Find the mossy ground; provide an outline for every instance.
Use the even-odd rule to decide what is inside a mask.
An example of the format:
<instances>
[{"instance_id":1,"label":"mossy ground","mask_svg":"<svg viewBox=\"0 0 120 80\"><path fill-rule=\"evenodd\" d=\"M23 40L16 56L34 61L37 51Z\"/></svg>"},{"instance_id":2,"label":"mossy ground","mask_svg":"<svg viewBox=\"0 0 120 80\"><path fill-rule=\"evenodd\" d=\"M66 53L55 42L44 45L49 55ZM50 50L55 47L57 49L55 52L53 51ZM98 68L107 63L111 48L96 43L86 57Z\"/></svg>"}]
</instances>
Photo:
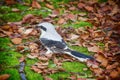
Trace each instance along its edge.
<instances>
[{"instance_id":1,"label":"mossy ground","mask_svg":"<svg viewBox=\"0 0 120 80\"><path fill-rule=\"evenodd\" d=\"M0 74L9 74L12 76L8 79L11 80L20 80L20 76L18 71L18 67L14 67L17 65L19 65L19 59L22 55L22 54L15 51L14 48L12 48L8 45L11 44L10 40L7 38L0 38L0 44L1 42L0 49ZM36 9L29 10L29 7L28 6L24 6L20 4L14 4L16 5L8 6L1 6L0 9L0 18L5 21L7 22L11 21L12 22L16 21L20 21L24 15L28 14L41 15L44 17L48 16L51 12L51 10L45 7L42 7L40 10ZM74 72L84 74L86 74L80 77L86 78L93 73L89 70L85 71L82 69L87 67L84 63L76 62L65 62L64 64L63 62L63 67L69 72ZM34 64L37 60L26 59L26 65L25 70L26 76L28 80L43 80L43 76L42 78L41 74L36 73L31 70L29 65L30 65ZM71 75L68 73L62 72L58 72L60 73L57 73L49 75L47 75L55 80L59 80L60 78L65 79ZM82 21L78 22L80 23L72 23L72 25L73 26L76 28L87 26L93 26L90 23ZM91 55L86 48L82 47L75 46L71 46L71 48L78 51L86 54ZM13 12L11 11L13 7L20 9L20 12ZM57 1L54 5L56 8L59 7ZM43 11L47 11L47 14L44 14ZM68 25L64 25L67 26L71 25L71 24L66 24ZM53 0L54 3L55 0ZM65 1L67 2L69 0ZM45 5L43 4L42 4L43 6ZM63 3L62 1L61 3ZM62 12L61 14L63 14Z\"/></svg>"}]
</instances>

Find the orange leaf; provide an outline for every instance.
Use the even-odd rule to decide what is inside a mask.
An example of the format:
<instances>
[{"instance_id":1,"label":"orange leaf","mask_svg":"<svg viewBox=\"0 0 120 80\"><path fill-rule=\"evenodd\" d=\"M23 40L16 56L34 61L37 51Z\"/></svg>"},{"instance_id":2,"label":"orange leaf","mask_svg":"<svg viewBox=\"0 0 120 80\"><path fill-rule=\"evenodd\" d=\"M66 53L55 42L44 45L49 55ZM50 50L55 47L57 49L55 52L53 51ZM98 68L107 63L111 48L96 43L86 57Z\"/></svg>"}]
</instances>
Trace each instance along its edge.
<instances>
[{"instance_id":1,"label":"orange leaf","mask_svg":"<svg viewBox=\"0 0 120 80\"><path fill-rule=\"evenodd\" d=\"M45 4L47 8L51 9L55 9L54 8L53 6L49 4Z\"/></svg>"},{"instance_id":2,"label":"orange leaf","mask_svg":"<svg viewBox=\"0 0 120 80\"><path fill-rule=\"evenodd\" d=\"M39 3L38 4L37 0L33 0L32 5L33 8L37 8L40 9L41 7Z\"/></svg>"},{"instance_id":3,"label":"orange leaf","mask_svg":"<svg viewBox=\"0 0 120 80\"><path fill-rule=\"evenodd\" d=\"M58 24L62 24L66 21L62 18L61 18L58 20Z\"/></svg>"},{"instance_id":4,"label":"orange leaf","mask_svg":"<svg viewBox=\"0 0 120 80\"><path fill-rule=\"evenodd\" d=\"M119 73L115 70L114 70L110 73L110 77L115 78L119 77Z\"/></svg>"},{"instance_id":5,"label":"orange leaf","mask_svg":"<svg viewBox=\"0 0 120 80\"><path fill-rule=\"evenodd\" d=\"M103 56L99 54L96 54L95 56L97 61L101 62L101 65L105 67L108 65L108 60Z\"/></svg>"},{"instance_id":6,"label":"orange leaf","mask_svg":"<svg viewBox=\"0 0 120 80\"><path fill-rule=\"evenodd\" d=\"M23 41L22 40L21 38L14 38L10 40L15 44L19 44Z\"/></svg>"},{"instance_id":7,"label":"orange leaf","mask_svg":"<svg viewBox=\"0 0 120 80\"><path fill-rule=\"evenodd\" d=\"M89 6L85 6L85 9L88 11L93 11L93 7Z\"/></svg>"},{"instance_id":8,"label":"orange leaf","mask_svg":"<svg viewBox=\"0 0 120 80\"><path fill-rule=\"evenodd\" d=\"M91 46L93 47L88 47L88 51L95 52L100 52L101 51L99 47L97 46Z\"/></svg>"},{"instance_id":9,"label":"orange leaf","mask_svg":"<svg viewBox=\"0 0 120 80\"><path fill-rule=\"evenodd\" d=\"M6 80L11 76L8 74L2 74L4 75L0 75L0 80Z\"/></svg>"}]
</instances>

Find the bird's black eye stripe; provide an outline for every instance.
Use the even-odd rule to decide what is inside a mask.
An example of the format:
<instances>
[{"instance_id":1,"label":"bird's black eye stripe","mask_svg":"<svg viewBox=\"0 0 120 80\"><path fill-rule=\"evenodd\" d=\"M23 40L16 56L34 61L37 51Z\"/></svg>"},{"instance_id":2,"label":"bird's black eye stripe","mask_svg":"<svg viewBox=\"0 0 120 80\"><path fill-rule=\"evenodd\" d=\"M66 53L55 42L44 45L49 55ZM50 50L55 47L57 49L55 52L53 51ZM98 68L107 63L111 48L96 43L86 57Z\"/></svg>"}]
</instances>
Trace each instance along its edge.
<instances>
[{"instance_id":1,"label":"bird's black eye stripe","mask_svg":"<svg viewBox=\"0 0 120 80\"><path fill-rule=\"evenodd\" d=\"M48 30L43 26L41 26L39 27L45 31Z\"/></svg>"}]
</instances>

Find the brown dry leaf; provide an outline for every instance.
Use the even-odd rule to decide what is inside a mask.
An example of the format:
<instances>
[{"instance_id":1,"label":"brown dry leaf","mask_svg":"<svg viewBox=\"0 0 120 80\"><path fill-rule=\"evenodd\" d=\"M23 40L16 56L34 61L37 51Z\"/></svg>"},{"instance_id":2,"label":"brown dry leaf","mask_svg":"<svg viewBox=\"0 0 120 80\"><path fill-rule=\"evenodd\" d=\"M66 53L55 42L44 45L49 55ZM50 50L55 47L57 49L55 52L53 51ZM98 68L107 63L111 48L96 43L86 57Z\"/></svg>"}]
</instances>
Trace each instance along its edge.
<instances>
[{"instance_id":1,"label":"brown dry leaf","mask_svg":"<svg viewBox=\"0 0 120 80\"><path fill-rule=\"evenodd\" d=\"M52 15L53 14L57 16L60 14L60 10L58 9L56 9L52 11Z\"/></svg>"},{"instance_id":2,"label":"brown dry leaf","mask_svg":"<svg viewBox=\"0 0 120 80\"><path fill-rule=\"evenodd\" d=\"M34 30L34 28L30 34L31 35L35 36L36 35L38 34L37 30Z\"/></svg>"},{"instance_id":3,"label":"brown dry leaf","mask_svg":"<svg viewBox=\"0 0 120 80\"><path fill-rule=\"evenodd\" d=\"M67 13L66 18L71 20L74 21L77 19L76 15L72 14L68 14Z\"/></svg>"},{"instance_id":4,"label":"brown dry leaf","mask_svg":"<svg viewBox=\"0 0 120 80\"><path fill-rule=\"evenodd\" d=\"M7 31L12 27L10 25L5 25L0 28Z\"/></svg>"},{"instance_id":5,"label":"brown dry leaf","mask_svg":"<svg viewBox=\"0 0 120 80\"><path fill-rule=\"evenodd\" d=\"M22 40L21 38L14 38L10 40L13 42L11 43L17 44L21 44Z\"/></svg>"},{"instance_id":6,"label":"brown dry leaf","mask_svg":"<svg viewBox=\"0 0 120 80\"><path fill-rule=\"evenodd\" d=\"M78 9L79 7L80 9L85 7L85 4L83 3L78 3L77 7L78 5Z\"/></svg>"},{"instance_id":7,"label":"brown dry leaf","mask_svg":"<svg viewBox=\"0 0 120 80\"><path fill-rule=\"evenodd\" d=\"M84 6L84 7L87 11L91 11L92 12L93 11L93 7L89 6Z\"/></svg>"},{"instance_id":8,"label":"brown dry leaf","mask_svg":"<svg viewBox=\"0 0 120 80\"><path fill-rule=\"evenodd\" d=\"M5 0L5 1L7 5L11 5L17 3L13 0Z\"/></svg>"},{"instance_id":9,"label":"brown dry leaf","mask_svg":"<svg viewBox=\"0 0 120 80\"><path fill-rule=\"evenodd\" d=\"M71 80L76 80L77 76L76 78L76 75L71 75L73 76L67 77Z\"/></svg>"},{"instance_id":10,"label":"brown dry leaf","mask_svg":"<svg viewBox=\"0 0 120 80\"><path fill-rule=\"evenodd\" d=\"M57 23L60 24L61 24L65 23L65 19L61 18L60 18Z\"/></svg>"},{"instance_id":11,"label":"brown dry leaf","mask_svg":"<svg viewBox=\"0 0 120 80\"><path fill-rule=\"evenodd\" d=\"M7 79L11 76L8 74L2 74L4 75L0 75L0 80L9 80Z\"/></svg>"},{"instance_id":12,"label":"brown dry leaf","mask_svg":"<svg viewBox=\"0 0 120 80\"><path fill-rule=\"evenodd\" d=\"M27 57L31 59L35 59L37 56L36 55L32 55L28 54Z\"/></svg>"},{"instance_id":13,"label":"brown dry leaf","mask_svg":"<svg viewBox=\"0 0 120 80\"><path fill-rule=\"evenodd\" d=\"M87 80L89 79L81 78L76 79L79 80Z\"/></svg>"},{"instance_id":14,"label":"brown dry leaf","mask_svg":"<svg viewBox=\"0 0 120 80\"><path fill-rule=\"evenodd\" d=\"M119 71L113 70L110 72L110 77L115 78L120 77L119 73L117 72Z\"/></svg>"},{"instance_id":15,"label":"brown dry leaf","mask_svg":"<svg viewBox=\"0 0 120 80\"><path fill-rule=\"evenodd\" d=\"M105 35L103 31L99 30L95 31L92 33L93 38L94 37L104 37Z\"/></svg>"},{"instance_id":16,"label":"brown dry leaf","mask_svg":"<svg viewBox=\"0 0 120 80\"><path fill-rule=\"evenodd\" d=\"M55 56L53 60L54 64L58 64L59 62L59 61Z\"/></svg>"},{"instance_id":17,"label":"brown dry leaf","mask_svg":"<svg viewBox=\"0 0 120 80\"><path fill-rule=\"evenodd\" d=\"M95 54L96 60L99 62L101 62L101 65L105 67L108 65L108 59L106 59L103 55L97 54Z\"/></svg>"},{"instance_id":18,"label":"brown dry leaf","mask_svg":"<svg viewBox=\"0 0 120 80\"><path fill-rule=\"evenodd\" d=\"M48 61L49 59L44 56L39 56L38 59L42 61Z\"/></svg>"},{"instance_id":19,"label":"brown dry leaf","mask_svg":"<svg viewBox=\"0 0 120 80\"><path fill-rule=\"evenodd\" d=\"M33 20L34 16L32 14L28 14L24 16L22 20L22 23L27 23L31 21L32 18Z\"/></svg>"},{"instance_id":20,"label":"brown dry leaf","mask_svg":"<svg viewBox=\"0 0 120 80\"><path fill-rule=\"evenodd\" d=\"M103 69L99 68L89 68L93 71L94 71L95 74L98 75L102 74L104 72Z\"/></svg>"},{"instance_id":21,"label":"brown dry leaf","mask_svg":"<svg viewBox=\"0 0 120 80\"><path fill-rule=\"evenodd\" d=\"M51 9L55 9L54 8L53 6L49 4L45 4L47 8Z\"/></svg>"},{"instance_id":22,"label":"brown dry leaf","mask_svg":"<svg viewBox=\"0 0 120 80\"><path fill-rule=\"evenodd\" d=\"M31 42L29 45L30 50L33 50L38 49L38 44Z\"/></svg>"},{"instance_id":23,"label":"brown dry leaf","mask_svg":"<svg viewBox=\"0 0 120 80\"><path fill-rule=\"evenodd\" d=\"M75 10L77 9L75 8L77 7L73 6L68 9L72 11Z\"/></svg>"},{"instance_id":24,"label":"brown dry leaf","mask_svg":"<svg viewBox=\"0 0 120 80\"><path fill-rule=\"evenodd\" d=\"M24 46L20 45L16 47L17 49L17 51L24 52L24 49L28 47L26 46Z\"/></svg>"},{"instance_id":25,"label":"brown dry leaf","mask_svg":"<svg viewBox=\"0 0 120 80\"><path fill-rule=\"evenodd\" d=\"M31 28L27 29L26 29L23 34L28 35L33 32L33 29Z\"/></svg>"},{"instance_id":26,"label":"brown dry leaf","mask_svg":"<svg viewBox=\"0 0 120 80\"><path fill-rule=\"evenodd\" d=\"M33 0L32 2L32 6L33 8L37 8L40 9L41 7L39 3L38 4L37 0Z\"/></svg>"},{"instance_id":27,"label":"brown dry leaf","mask_svg":"<svg viewBox=\"0 0 120 80\"><path fill-rule=\"evenodd\" d=\"M69 35L70 39L69 37L70 40L74 40L79 38L79 35L73 34L73 33Z\"/></svg>"},{"instance_id":28,"label":"brown dry leaf","mask_svg":"<svg viewBox=\"0 0 120 80\"><path fill-rule=\"evenodd\" d=\"M120 67L117 68L117 69L120 75Z\"/></svg>"},{"instance_id":29,"label":"brown dry leaf","mask_svg":"<svg viewBox=\"0 0 120 80\"><path fill-rule=\"evenodd\" d=\"M45 75L44 80L53 80L53 79L47 76L46 77Z\"/></svg>"},{"instance_id":30,"label":"brown dry leaf","mask_svg":"<svg viewBox=\"0 0 120 80\"><path fill-rule=\"evenodd\" d=\"M95 61L88 60L86 64L87 64L88 67L97 68L99 68L99 64Z\"/></svg>"},{"instance_id":31,"label":"brown dry leaf","mask_svg":"<svg viewBox=\"0 0 120 80\"><path fill-rule=\"evenodd\" d=\"M81 39L86 40L88 39L90 34L86 32L80 35L80 37Z\"/></svg>"},{"instance_id":32,"label":"brown dry leaf","mask_svg":"<svg viewBox=\"0 0 120 80\"><path fill-rule=\"evenodd\" d=\"M89 19L85 17L78 17L78 20L83 21L87 21Z\"/></svg>"},{"instance_id":33,"label":"brown dry leaf","mask_svg":"<svg viewBox=\"0 0 120 80\"><path fill-rule=\"evenodd\" d=\"M88 49L88 51L93 52L101 52L101 49L97 46L96 45L87 47Z\"/></svg>"},{"instance_id":34,"label":"brown dry leaf","mask_svg":"<svg viewBox=\"0 0 120 80\"><path fill-rule=\"evenodd\" d=\"M120 63L116 62L112 64L107 66L106 69L112 70L110 69L115 69L119 64Z\"/></svg>"},{"instance_id":35,"label":"brown dry leaf","mask_svg":"<svg viewBox=\"0 0 120 80\"><path fill-rule=\"evenodd\" d=\"M40 69L36 66L32 66L31 69L36 72L38 73L42 73L42 70Z\"/></svg>"}]
</instances>

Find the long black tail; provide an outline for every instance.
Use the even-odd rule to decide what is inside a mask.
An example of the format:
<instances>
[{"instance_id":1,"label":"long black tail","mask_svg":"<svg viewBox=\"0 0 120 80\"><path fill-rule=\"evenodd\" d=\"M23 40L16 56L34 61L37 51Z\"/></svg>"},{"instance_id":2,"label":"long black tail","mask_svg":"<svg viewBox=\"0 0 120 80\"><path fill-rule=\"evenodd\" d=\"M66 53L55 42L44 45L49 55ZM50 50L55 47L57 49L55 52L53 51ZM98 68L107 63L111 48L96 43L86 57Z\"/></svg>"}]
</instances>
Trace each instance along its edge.
<instances>
[{"instance_id":1,"label":"long black tail","mask_svg":"<svg viewBox=\"0 0 120 80\"><path fill-rule=\"evenodd\" d=\"M66 53L71 56L72 56L82 62L84 62L88 60L94 60L94 58L90 56L86 55L76 51L70 50L70 51Z\"/></svg>"}]
</instances>

